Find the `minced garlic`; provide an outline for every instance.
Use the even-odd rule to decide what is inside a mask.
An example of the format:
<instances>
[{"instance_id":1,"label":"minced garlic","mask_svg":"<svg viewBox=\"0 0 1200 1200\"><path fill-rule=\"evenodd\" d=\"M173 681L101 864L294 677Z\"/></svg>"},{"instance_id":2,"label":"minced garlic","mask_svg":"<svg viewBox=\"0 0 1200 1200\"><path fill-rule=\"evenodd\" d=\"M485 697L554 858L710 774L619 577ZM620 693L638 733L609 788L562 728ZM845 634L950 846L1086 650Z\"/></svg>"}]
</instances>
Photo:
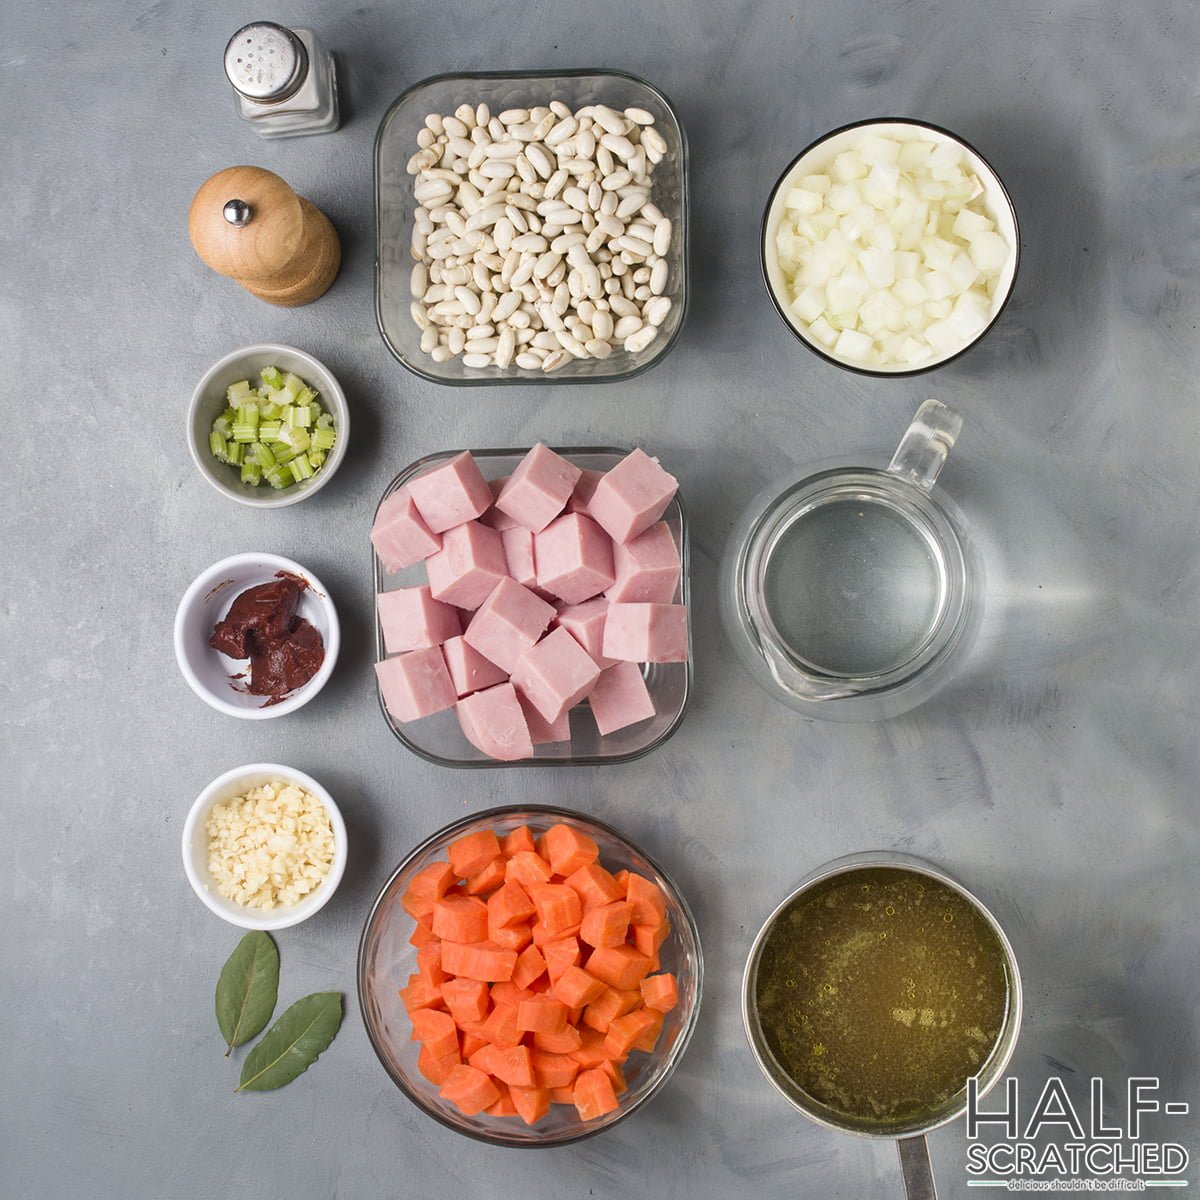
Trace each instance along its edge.
<instances>
[{"instance_id":1,"label":"minced garlic","mask_svg":"<svg viewBox=\"0 0 1200 1200\"><path fill-rule=\"evenodd\" d=\"M242 906L265 909L294 905L318 887L330 870L335 852L334 836L327 811L319 799L295 785L278 779L218 805L211 810L206 826L209 842L208 867L219 894Z\"/></svg>"}]
</instances>

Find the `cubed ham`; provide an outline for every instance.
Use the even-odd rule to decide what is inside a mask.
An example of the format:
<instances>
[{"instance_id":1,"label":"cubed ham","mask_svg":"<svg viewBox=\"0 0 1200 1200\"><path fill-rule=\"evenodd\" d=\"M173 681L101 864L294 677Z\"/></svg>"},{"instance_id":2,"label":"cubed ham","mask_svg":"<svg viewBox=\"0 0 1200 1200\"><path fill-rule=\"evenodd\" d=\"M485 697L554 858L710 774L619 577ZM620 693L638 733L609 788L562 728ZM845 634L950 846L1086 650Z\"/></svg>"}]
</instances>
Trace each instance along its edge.
<instances>
[{"instance_id":1,"label":"cubed ham","mask_svg":"<svg viewBox=\"0 0 1200 1200\"><path fill-rule=\"evenodd\" d=\"M640 665L631 661L623 661L603 671L588 697L589 705L599 731L604 736L655 715L654 704L645 683Z\"/></svg>"},{"instance_id":2,"label":"cubed ham","mask_svg":"<svg viewBox=\"0 0 1200 1200\"><path fill-rule=\"evenodd\" d=\"M506 558L500 533L472 520L444 532L441 549L427 560L426 565L431 591L435 599L460 608L474 609L481 605L500 580L508 575Z\"/></svg>"},{"instance_id":3,"label":"cubed ham","mask_svg":"<svg viewBox=\"0 0 1200 1200\"><path fill-rule=\"evenodd\" d=\"M520 526L515 526L500 533L508 569L508 573L514 580L532 590L536 590L536 575L534 553L534 534L529 530Z\"/></svg>"},{"instance_id":4,"label":"cubed ham","mask_svg":"<svg viewBox=\"0 0 1200 1200\"><path fill-rule=\"evenodd\" d=\"M532 704L518 692L517 696L526 720L533 746L569 741L571 736L569 710L564 712L556 722L547 722Z\"/></svg>"},{"instance_id":5,"label":"cubed ham","mask_svg":"<svg viewBox=\"0 0 1200 1200\"><path fill-rule=\"evenodd\" d=\"M387 653L392 654L423 648L439 646L449 638L462 634L461 620L456 609L433 598L428 584L406 588L401 588L378 594L377 607Z\"/></svg>"},{"instance_id":6,"label":"cubed ham","mask_svg":"<svg viewBox=\"0 0 1200 1200\"><path fill-rule=\"evenodd\" d=\"M465 642L510 674L523 653L537 641L555 615L553 607L514 580L507 578L502 579L472 617L464 634Z\"/></svg>"},{"instance_id":7,"label":"cubed ham","mask_svg":"<svg viewBox=\"0 0 1200 1200\"><path fill-rule=\"evenodd\" d=\"M447 462L412 479L407 486L412 499L425 523L432 532L440 533L482 515L492 503L492 493L470 453L463 452Z\"/></svg>"},{"instance_id":8,"label":"cubed ham","mask_svg":"<svg viewBox=\"0 0 1200 1200\"><path fill-rule=\"evenodd\" d=\"M447 639L442 648L451 681L459 698L507 680L507 673L466 643L462 636Z\"/></svg>"},{"instance_id":9,"label":"cubed ham","mask_svg":"<svg viewBox=\"0 0 1200 1200\"><path fill-rule=\"evenodd\" d=\"M626 543L645 531L660 518L678 489L678 481L661 467L657 461L638 448L605 474L598 484L588 504L588 513L615 542Z\"/></svg>"},{"instance_id":10,"label":"cubed ham","mask_svg":"<svg viewBox=\"0 0 1200 1200\"><path fill-rule=\"evenodd\" d=\"M530 757L534 751L528 727L513 685L506 682L476 693L458 701L455 710L466 738L482 752L491 757L506 761Z\"/></svg>"},{"instance_id":11,"label":"cubed ham","mask_svg":"<svg viewBox=\"0 0 1200 1200\"><path fill-rule=\"evenodd\" d=\"M603 652L609 658L638 663L687 661L688 653L687 611L685 606L647 603L610 604L604 629Z\"/></svg>"},{"instance_id":12,"label":"cubed ham","mask_svg":"<svg viewBox=\"0 0 1200 1200\"><path fill-rule=\"evenodd\" d=\"M387 712L401 722L411 722L453 706L457 699L441 650L434 646L392 656L374 665Z\"/></svg>"},{"instance_id":13,"label":"cubed ham","mask_svg":"<svg viewBox=\"0 0 1200 1200\"><path fill-rule=\"evenodd\" d=\"M394 573L427 558L441 547L441 538L429 529L416 507L406 486L389 495L380 505L369 537L387 573Z\"/></svg>"},{"instance_id":14,"label":"cubed ham","mask_svg":"<svg viewBox=\"0 0 1200 1200\"><path fill-rule=\"evenodd\" d=\"M588 505L604 472L591 469L583 469L579 479L566 506L566 512L588 513Z\"/></svg>"},{"instance_id":15,"label":"cubed ham","mask_svg":"<svg viewBox=\"0 0 1200 1200\"><path fill-rule=\"evenodd\" d=\"M590 517L578 513L560 516L535 537L535 552L538 586L569 604L578 604L602 592L614 583L612 541Z\"/></svg>"},{"instance_id":16,"label":"cubed ham","mask_svg":"<svg viewBox=\"0 0 1200 1200\"><path fill-rule=\"evenodd\" d=\"M674 600L681 569L680 556L669 527L663 522L659 522L625 544L615 543L613 550L615 581L605 594L612 603L656 603L669 604Z\"/></svg>"},{"instance_id":17,"label":"cubed ham","mask_svg":"<svg viewBox=\"0 0 1200 1200\"><path fill-rule=\"evenodd\" d=\"M554 624L567 630L602 670L613 665L617 660L606 658L603 654L603 636L609 602L605 597L596 597L577 605L565 606L558 611Z\"/></svg>"},{"instance_id":18,"label":"cubed ham","mask_svg":"<svg viewBox=\"0 0 1200 1200\"><path fill-rule=\"evenodd\" d=\"M541 443L537 443L526 454L503 487L496 501L496 507L524 527L538 533L561 513L580 478L581 470Z\"/></svg>"},{"instance_id":19,"label":"cubed ham","mask_svg":"<svg viewBox=\"0 0 1200 1200\"><path fill-rule=\"evenodd\" d=\"M521 657L512 673L512 682L520 694L532 704L546 721L553 723L573 706L588 695L600 674L600 669L566 629L557 628L533 646Z\"/></svg>"},{"instance_id":20,"label":"cubed ham","mask_svg":"<svg viewBox=\"0 0 1200 1200\"><path fill-rule=\"evenodd\" d=\"M497 479L487 481L492 495L492 506L479 518L482 523L500 532L519 526L515 520L495 507L495 501L509 477L505 476Z\"/></svg>"}]
</instances>

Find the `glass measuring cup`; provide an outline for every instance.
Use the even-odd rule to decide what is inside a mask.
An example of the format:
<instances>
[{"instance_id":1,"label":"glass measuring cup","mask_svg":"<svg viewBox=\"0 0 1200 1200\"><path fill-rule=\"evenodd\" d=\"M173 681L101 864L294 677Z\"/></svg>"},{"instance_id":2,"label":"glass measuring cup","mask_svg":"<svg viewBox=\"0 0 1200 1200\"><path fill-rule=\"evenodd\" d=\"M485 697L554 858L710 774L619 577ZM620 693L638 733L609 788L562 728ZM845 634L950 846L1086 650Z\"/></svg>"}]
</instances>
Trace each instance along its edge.
<instances>
[{"instance_id":1,"label":"glass measuring cup","mask_svg":"<svg viewBox=\"0 0 1200 1200\"><path fill-rule=\"evenodd\" d=\"M727 630L743 662L767 691L807 715L839 720L869 720L895 715L922 703L948 680L977 623L980 569L958 509L934 484L963 425L958 412L932 398L921 405L886 469L841 465L827 466L759 497L735 530L723 569L721 600Z\"/></svg>"}]
</instances>

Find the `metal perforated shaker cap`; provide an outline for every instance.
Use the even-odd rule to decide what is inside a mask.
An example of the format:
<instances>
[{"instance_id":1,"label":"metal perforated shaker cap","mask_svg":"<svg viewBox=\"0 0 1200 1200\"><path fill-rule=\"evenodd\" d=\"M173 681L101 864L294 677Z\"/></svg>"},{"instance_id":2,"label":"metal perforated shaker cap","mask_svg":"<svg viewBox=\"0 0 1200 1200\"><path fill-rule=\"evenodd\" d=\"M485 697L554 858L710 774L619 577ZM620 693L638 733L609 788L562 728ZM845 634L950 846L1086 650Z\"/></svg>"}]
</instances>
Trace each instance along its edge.
<instances>
[{"instance_id":1,"label":"metal perforated shaker cap","mask_svg":"<svg viewBox=\"0 0 1200 1200\"><path fill-rule=\"evenodd\" d=\"M308 59L303 43L290 29L271 22L254 22L243 27L230 40L226 48L224 60L226 73L235 90L246 99L259 103L277 103L291 97L304 82L308 69Z\"/></svg>"}]
</instances>

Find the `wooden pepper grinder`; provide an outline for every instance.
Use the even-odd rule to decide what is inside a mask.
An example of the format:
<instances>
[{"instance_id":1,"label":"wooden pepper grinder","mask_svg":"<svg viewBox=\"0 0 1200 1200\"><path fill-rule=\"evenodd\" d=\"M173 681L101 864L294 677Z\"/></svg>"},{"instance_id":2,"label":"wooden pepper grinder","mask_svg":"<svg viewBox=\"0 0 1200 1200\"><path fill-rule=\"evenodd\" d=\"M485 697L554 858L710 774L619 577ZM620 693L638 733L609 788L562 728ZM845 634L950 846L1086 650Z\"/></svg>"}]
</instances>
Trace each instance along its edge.
<instances>
[{"instance_id":1,"label":"wooden pepper grinder","mask_svg":"<svg viewBox=\"0 0 1200 1200\"><path fill-rule=\"evenodd\" d=\"M326 215L303 197L298 196L284 180L266 169L237 165L218 172L199 188L189 210L189 234L196 253L212 270L231 278L257 298L278 306L301 306L316 300L330 287L340 268L341 249L337 233Z\"/></svg>"}]
</instances>

